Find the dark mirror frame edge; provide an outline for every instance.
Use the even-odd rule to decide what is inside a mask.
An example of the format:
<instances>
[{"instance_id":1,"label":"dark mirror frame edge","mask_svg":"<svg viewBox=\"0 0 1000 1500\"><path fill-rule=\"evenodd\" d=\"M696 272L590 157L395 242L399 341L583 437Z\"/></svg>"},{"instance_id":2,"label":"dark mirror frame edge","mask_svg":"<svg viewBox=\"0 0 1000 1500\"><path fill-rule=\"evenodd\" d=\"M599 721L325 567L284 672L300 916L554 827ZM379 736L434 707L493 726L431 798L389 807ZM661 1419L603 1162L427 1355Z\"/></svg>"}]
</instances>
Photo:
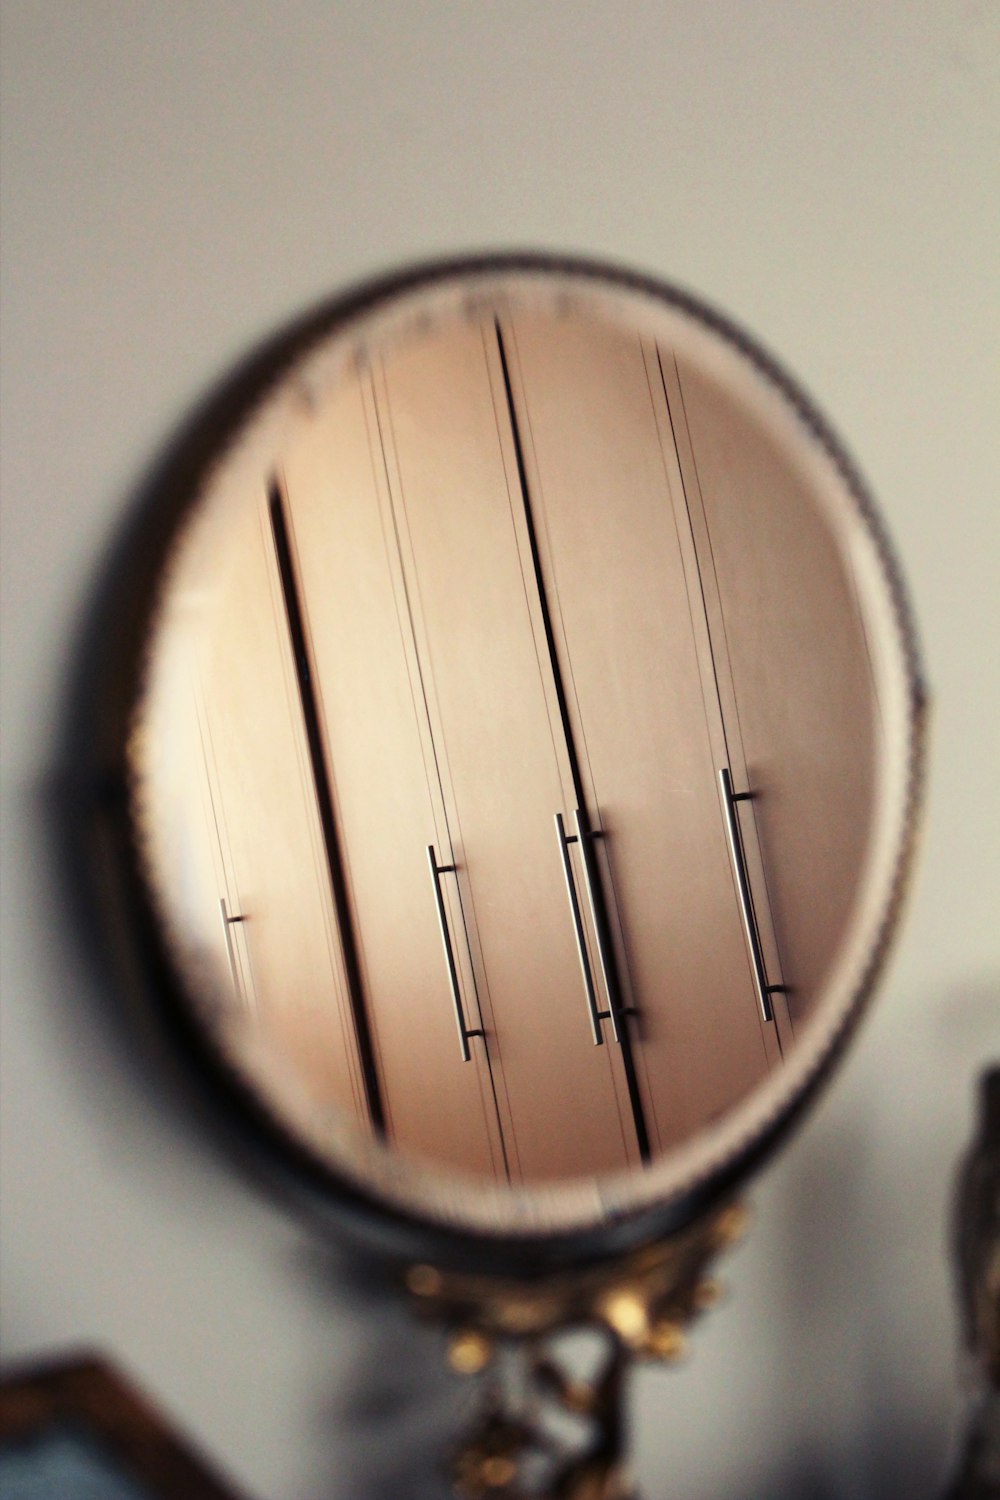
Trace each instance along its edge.
<instances>
[{"instance_id":1,"label":"dark mirror frame edge","mask_svg":"<svg viewBox=\"0 0 1000 1500\"><path fill-rule=\"evenodd\" d=\"M78 938L119 1031L140 1067L157 1066L175 1098L215 1125L239 1157L320 1228L394 1262L431 1261L442 1268L524 1278L602 1265L668 1238L726 1202L799 1123L842 1056L877 982L895 932L912 864L923 788L927 703L913 618L894 554L858 471L807 396L745 331L697 298L658 279L592 259L516 251L426 262L366 281L310 311L255 348L190 410L127 501L123 523L84 604L65 691L58 744L54 813L55 853ZM579 1229L549 1233L490 1233L421 1218L356 1187L295 1139L235 1072L199 1026L175 974L146 889L130 820L124 747L140 685L159 571L212 463L256 405L295 361L344 322L392 296L463 275L519 273L569 274L634 290L689 314L733 344L785 395L841 473L876 544L891 593L907 666L910 728L904 837L866 977L833 1042L779 1118L742 1146L712 1178L661 1202Z\"/></svg>"}]
</instances>

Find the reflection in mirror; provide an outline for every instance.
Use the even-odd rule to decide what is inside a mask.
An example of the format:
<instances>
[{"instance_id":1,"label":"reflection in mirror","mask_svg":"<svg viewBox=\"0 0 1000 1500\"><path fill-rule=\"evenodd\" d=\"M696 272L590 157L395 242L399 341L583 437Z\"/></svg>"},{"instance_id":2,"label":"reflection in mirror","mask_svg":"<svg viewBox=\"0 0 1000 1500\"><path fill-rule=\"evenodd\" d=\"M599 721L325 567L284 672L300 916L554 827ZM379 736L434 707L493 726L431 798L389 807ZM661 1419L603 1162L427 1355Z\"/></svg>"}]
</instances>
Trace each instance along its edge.
<instances>
[{"instance_id":1,"label":"reflection in mirror","mask_svg":"<svg viewBox=\"0 0 1000 1500\"><path fill-rule=\"evenodd\" d=\"M476 288L412 296L396 318L358 317L300 364L208 479L165 576L131 752L146 863L186 987L216 1034L248 1038L312 1103L407 1158L495 1184L517 1186L639 1169L703 1134L784 1068L820 1004L858 913L870 859L883 731L870 627L851 547L817 490L803 422L797 447L767 415L780 398L749 359L675 308L654 319L640 297L605 297L572 278L508 275Z\"/></svg>"}]
</instances>

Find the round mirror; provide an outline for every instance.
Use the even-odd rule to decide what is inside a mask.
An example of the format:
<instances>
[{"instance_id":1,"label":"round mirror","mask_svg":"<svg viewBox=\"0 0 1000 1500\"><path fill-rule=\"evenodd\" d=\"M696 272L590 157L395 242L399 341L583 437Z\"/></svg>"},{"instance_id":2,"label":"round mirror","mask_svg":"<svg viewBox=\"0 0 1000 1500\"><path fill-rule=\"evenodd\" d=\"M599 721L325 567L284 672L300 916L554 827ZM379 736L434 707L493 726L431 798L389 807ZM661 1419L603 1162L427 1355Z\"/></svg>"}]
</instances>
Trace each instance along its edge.
<instances>
[{"instance_id":1,"label":"round mirror","mask_svg":"<svg viewBox=\"0 0 1000 1500\"><path fill-rule=\"evenodd\" d=\"M859 481L805 398L743 334L681 294L605 268L520 258L427 269L382 285L300 324L221 405L209 458L178 483L128 681L126 828L129 854L169 993L202 1065L287 1168L411 1244L421 1226L452 1240L598 1247L612 1225L627 1236L732 1181L775 1137L826 1071L874 979L893 923L912 832L921 695L911 634L894 567Z\"/></svg>"}]
</instances>

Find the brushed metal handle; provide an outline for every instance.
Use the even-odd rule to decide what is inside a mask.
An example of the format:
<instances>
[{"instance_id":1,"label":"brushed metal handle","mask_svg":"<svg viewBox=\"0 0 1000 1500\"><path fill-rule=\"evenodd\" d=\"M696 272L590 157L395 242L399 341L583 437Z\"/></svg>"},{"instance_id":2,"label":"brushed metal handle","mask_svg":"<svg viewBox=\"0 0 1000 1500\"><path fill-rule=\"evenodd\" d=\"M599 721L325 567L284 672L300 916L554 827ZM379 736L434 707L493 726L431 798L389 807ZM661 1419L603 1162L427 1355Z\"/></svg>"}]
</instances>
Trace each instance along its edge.
<instances>
[{"instance_id":1,"label":"brushed metal handle","mask_svg":"<svg viewBox=\"0 0 1000 1500\"><path fill-rule=\"evenodd\" d=\"M734 793L729 769L723 766L718 773L725 813L726 831L746 940L750 951L753 980L762 1019L766 1023L773 1022L772 994L785 991L783 986L768 984L761 944L746 867L744 848L736 807L737 802L752 800L752 793Z\"/></svg>"},{"instance_id":2,"label":"brushed metal handle","mask_svg":"<svg viewBox=\"0 0 1000 1500\"><path fill-rule=\"evenodd\" d=\"M597 895L599 876L594 859L593 841L596 836L588 827L585 816L581 809L577 808L575 812L575 821L586 881L587 894L596 940L597 954L605 993L608 998L608 1011L601 1013L601 1018L610 1020L613 1037L616 1043L621 1043L615 997L617 992L612 963L606 949L606 925L602 917Z\"/></svg>"},{"instance_id":3,"label":"brushed metal handle","mask_svg":"<svg viewBox=\"0 0 1000 1500\"><path fill-rule=\"evenodd\" d=\"M440 877L443 873L453 873L457 870L454 864L438 865L434 845L428 845L427 852L434 890L438 921L445 957L463 1061L470 1062L471 1055L468 1043L471 1037L485 1037L483 1029L467 1027L463 1011L458 974L448 923Z\"/></svg>"},{"instance_id":4,"label":"brushed metal handle","mask_svg":"<svg viewBox=\"0 0 1000 1500\"><path fill-rule=\"evenodd\" d=\"M554 817L578 955L587 1001L590 1022L595 1045L604 1045L600 1022L609 1016L609 1012L600 1010L587 948L583 921L575 886L569 850L569 844L580 842L579 835L567 835L562 814L557 812Z\"/></svg>"},{"instance_id":5,"label":"brushed metal handle","mask_svg":"<svg viewBox=\"0 0 1000 1500\"><path fill-rule=\"evenodd\" d=\"M220 910L232 983L235 997L243 1006L247 1003L239 977L231 931L232 925L243 922L247 919L242 915L230 915L225 897L220 899Z\"/></svg>"}]
</instances>

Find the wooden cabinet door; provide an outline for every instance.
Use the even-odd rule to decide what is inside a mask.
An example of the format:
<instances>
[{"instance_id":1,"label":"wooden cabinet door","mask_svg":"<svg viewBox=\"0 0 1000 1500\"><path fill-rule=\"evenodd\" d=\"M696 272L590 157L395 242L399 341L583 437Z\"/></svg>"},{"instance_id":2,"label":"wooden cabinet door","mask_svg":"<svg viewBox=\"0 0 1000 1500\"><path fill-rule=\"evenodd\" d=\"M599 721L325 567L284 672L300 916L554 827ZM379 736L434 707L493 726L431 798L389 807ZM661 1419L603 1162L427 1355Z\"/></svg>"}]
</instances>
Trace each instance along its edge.
<instances>
[{"instance_id":1,"label":"wooden cabinet door","mask_svg":"<svg viewBox=\"0 0 1000 1500\"><path fill-rule=\"evenodd\" d=\"M519 316L504 324L547 590L592 821L598 827L608 894L618 929L620 963L637 1015L631 1027L654 1150L679 1142L745 1095L780 1055L773 1026L763 1024L755 999L730 866L718 789L718 706L705 697L703 673L704 630L692 609L692 558L676 523L676 462L670 434L660 421L645 352L638 336L590 320Z\"/></svg>"},{"instance_id":2,"label":"wooden cabinet door","mask_svg":"<svg viewBox=\"0 0 1000 1500\"><path fill-rule=\"evenodd\" d=\"M518 542L522 504L492 326L468 324L425 343L411 343L384 361L377 378L395 521L461 899L463 927L457 938L472 958L489 1052L494 1061L512 1175L525 1179L552 1178L618 1169L636 1158L636 1140L617 1058L610 1047L593 1045L554 824L555 813L570 811L565 749L554 709L550 669L536 647L534 580L525 574Z\"/></svg>"},{"instance_id":3,"label":"wooden cabinet door","mask_svg":"<svg viewBox=\"0 0 1000 1500\"><path fill-rule=\"evenodd\" d=\"M440 864L453 863L413 633L385 474L385 461L369 376L346 379L313 417L304 417L282 475L331 786L352 930L358 956L364 1003L373 1033L388 1139L395 1147L460 1170L507 1178L490 1062L481 1039L473 1038L464 1062L436 915L427 848L433 844ZM460 940L461 915L452 877L441 877L461 975L461 1001L469 1030L480 1028L476 994Z\"/></svg>"},{"instance_id":4,"label":"wooden cabinet door","mask_svg":"<svg viewBox=\"0 0 1000 1500\"><path fill-rule=\"evenodd\" d=\"M685 361L664 360L664 372L698 552L735 779L753 792L752 815L757 847L755 885L766 890L789 1012L796 1024L808 1014L848 923L872 821L878 717L861 614L844 555L811 494L809 480L763 428L706 374Z\"/></svg>"},{"instance_id":5,"label":"wooden cabinet door","mask_svg":"<svg viewBox=\"0 0 1000 1500\"><path fill-rule=\"evenodd\" d=\"M213 818L226 877L225 897L229 915L237 920L230 932L237 986L251 1022L305 1085L316 1104L341 1108L367 1125L369 1118L328 879L266 503L263 493L257 505L235 510L226 538L227 554L208 630L203 632L199 668L203 746Z\"/></svg>"}]
</instances>

